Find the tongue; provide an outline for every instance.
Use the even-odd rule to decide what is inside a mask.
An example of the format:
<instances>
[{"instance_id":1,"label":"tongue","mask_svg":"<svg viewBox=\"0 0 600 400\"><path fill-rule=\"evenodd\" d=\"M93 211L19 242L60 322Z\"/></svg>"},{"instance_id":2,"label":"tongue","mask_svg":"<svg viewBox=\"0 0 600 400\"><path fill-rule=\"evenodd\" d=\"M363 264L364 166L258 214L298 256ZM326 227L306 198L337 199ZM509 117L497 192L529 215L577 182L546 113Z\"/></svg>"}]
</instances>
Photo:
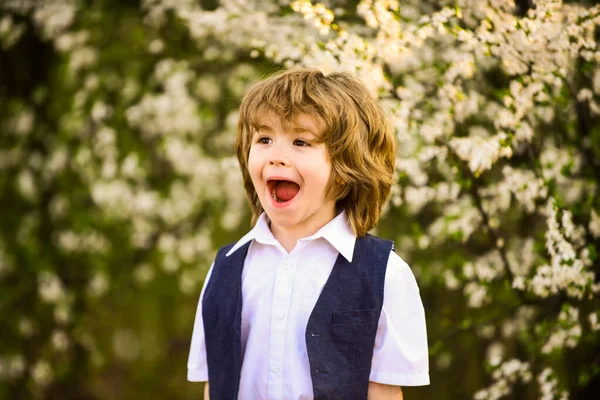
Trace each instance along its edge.
<instances>
[{"instance_id":1,"label":"tongue","mask_svg":"<svg viewBox=\"0 0 600 400\"><path fill-rule=\"evenodd\" d=\"M295 197L299 190L299 187L296 183L287 181L279 181L276 186L275 191L276 195L278 199L284 202L288 201Z\"/></svg>"}]
</instances>

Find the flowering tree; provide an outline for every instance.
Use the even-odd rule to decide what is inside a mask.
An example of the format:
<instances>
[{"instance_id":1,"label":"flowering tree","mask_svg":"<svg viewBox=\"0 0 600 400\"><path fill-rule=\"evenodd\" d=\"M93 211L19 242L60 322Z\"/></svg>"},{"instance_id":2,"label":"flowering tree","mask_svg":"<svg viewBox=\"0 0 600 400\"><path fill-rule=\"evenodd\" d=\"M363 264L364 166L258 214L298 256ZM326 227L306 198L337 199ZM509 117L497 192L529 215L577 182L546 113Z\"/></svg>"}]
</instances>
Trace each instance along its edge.
<instances>
[{"instance_id":1,"label":"flowering tree","mask_svg":"<svg viewBox=\"0 0 600 400\"><path fill-rule=\"evenodd\" d=\"M129 6L109 1L92 9L79 2L4 1L0 9L0 217L0 316L0 398L51 398L198 397L198 386L182 387L192 322L200 288L217 246L233 241L248 229L249 215L233 150L238 103L247 85L272 70L300 65L359 74L389 116L399 141L396 181L379 234L395 240L398 253L411 265L420 283L428 317L432 386L414 390L415 397L494 399L584 399L598 386L600 371L599 273L600 214L600 50L597 42L600 8L583 2L488 0L332 1L316 4L309 1L203 1L145 0Z\"/></svg>"}]
</instances>

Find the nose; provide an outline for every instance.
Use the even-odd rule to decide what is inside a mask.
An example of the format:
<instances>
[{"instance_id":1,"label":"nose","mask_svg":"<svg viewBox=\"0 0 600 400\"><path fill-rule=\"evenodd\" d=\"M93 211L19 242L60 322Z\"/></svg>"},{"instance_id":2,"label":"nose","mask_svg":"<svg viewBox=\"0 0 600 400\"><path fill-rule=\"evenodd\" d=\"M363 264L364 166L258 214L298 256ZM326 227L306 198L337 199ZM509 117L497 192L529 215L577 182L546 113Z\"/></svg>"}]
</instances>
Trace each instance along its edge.
<instances>
[{"instance_id":1,"label":"nose","mask_svg":"<svg viewBox=\"0 0 600 400\"><path fill-rule=\"evenodd\" d=\"M273 151L270 156L269 160L269 164L270 166L274 166L285 167L290 165L290 161L288 159L284 154L282 151Z\"/></svg>"},{"instance_id":2,"label":"nose","mask_svg":"<svg viewBox=\"0 0 600 400\"><path fill-rule=\"evenodd\" d=\"M282 159L278 158L279 159L273 159L269 161L269 165L274 166L286 166L290 164Z\"/></svg>"}]
</instances>

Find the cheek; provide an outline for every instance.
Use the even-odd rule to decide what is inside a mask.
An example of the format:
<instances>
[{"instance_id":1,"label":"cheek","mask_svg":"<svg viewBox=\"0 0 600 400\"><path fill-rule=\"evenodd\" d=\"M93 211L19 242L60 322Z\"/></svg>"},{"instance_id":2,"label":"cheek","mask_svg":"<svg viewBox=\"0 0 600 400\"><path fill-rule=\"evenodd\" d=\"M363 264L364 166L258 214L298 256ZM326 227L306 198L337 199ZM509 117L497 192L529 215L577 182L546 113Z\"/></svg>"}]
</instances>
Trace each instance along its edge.
<instances>
[{"instance_id":1,"label":"cheek","mask_svg":"<svg viewBox=\"0 0 600 400\"><path fill-rule=\"evenodd\" d=\"M257 182L261 176L262 165L260 161L260 157L258 156L257 152L251 149L249 153L248 160L247 168L251 178L256 187Z\"/></svg>"},{"instance_id":2,"label":"cheek","mask_svg":"<svg viewBox=\"0 0 600 400\"><path fill-rule=\"evenodd\" d=\"M330 177L332 168L330 164L319 159L320 162L307 163L304 167L304 176L308 184L316 190L322 191L326 187Z\"/></svg>"}]
</instances>

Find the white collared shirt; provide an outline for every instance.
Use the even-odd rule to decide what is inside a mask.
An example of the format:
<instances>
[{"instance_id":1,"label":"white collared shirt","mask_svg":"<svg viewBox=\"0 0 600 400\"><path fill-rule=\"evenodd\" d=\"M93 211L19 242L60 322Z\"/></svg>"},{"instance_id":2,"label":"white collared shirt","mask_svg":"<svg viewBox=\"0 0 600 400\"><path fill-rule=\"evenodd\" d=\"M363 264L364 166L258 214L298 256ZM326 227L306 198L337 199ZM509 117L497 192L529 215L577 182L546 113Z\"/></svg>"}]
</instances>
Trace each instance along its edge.
<instances>
[{"instance_id":1,"label":"white collared shirt","mask_svg":"<svg viewBox=\"0 0 600 400\"><path fill-rule=\"evenodd\" d=\"M347 220L346 213L342 212L312 236L299 240L295 248L288 254L271 233L266 214L261 215L254 228L238 241L227 254L228 256L251 240L242 272L242 349L243 359L238 399L313 399L313 392L305 336L307 322L339 254L351 262L356 239ZM395 252L391 250L385 278L384 300L375 342L369 381L400 386L417 386L429 384L427 336L424 311L416 281L410 268ZM208 381L208 376L202 310L203 288L197 310L188 362L188 381ZM204 284L205 289L212 271L212 265Z\"/></svg>"}]
</instances>

